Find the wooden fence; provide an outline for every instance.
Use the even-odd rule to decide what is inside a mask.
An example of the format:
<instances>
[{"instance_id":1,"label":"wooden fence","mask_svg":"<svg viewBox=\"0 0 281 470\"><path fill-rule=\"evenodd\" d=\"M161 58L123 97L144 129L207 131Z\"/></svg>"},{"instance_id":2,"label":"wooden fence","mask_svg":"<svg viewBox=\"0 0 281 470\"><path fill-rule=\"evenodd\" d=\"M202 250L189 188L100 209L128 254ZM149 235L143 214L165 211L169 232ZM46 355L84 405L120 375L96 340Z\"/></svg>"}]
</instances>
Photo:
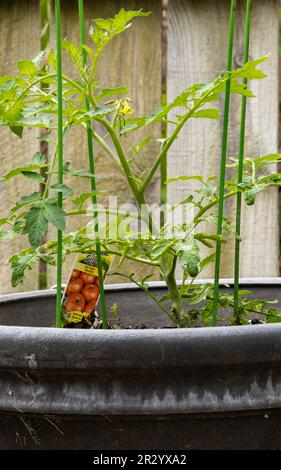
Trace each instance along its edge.
<instances>
[{"instance_id":1,"label":"wooden fence","mask_svg":"<svg viewBox=\"0 0 281 470\"><path fill-rule=\"evenodd\" d=\"M137 20L131 30L118 38L107 52L100 69L100 77L106 87L127 83L138 114L150 112L161 105L162 81L161 54L162 0L124 0L120 2L109 0L89 0L84 2L87 26L94 17L111 16L122 6L126 9L142 9L152 11L150 18ZM168 13L167 64L166 86L168 99L173 98L180 91L198 81L207 81L225 69L228 31L229 0L170 0ZM258 98L250 100L247 108L246 155L256 156L278 151L278 23L277 0L254 0L252 8L250 58L256 58L270 52L272 57L262 66L269 77L250 85ZM279 276L279 208L278 191L274 189L258 196L256 205L251 208L243 207L243 222L241 256L241 276ZM0 6L0 73L6 75L14 71L17 59L34 57L38 53L40 37L39 0L2 0ZM221 121L194 120L186 128L169 155L168 164L168 177L184 174L201 174L205 176L218 173L222 129ZM29 160L39 147L37 130L27 130L22 141L4 129L0 129L1 147L1 174L12 167L14 163L20 164ZM65 158L78 168L87 168L87 156L86 141L80 129L75 128L67 138L65 144ZM122 177L105 157L97 152L97 171L109 177L108 187L113 194L118 194L119 202L126 202L131 195ZM18 177L8 184L1 184L0 191L1 218L5 215L9 205L20 196L37 189L35 184ZM1 242L0 251L1 278L0 293L12 292L8 258L27 244L23 237L16 240ZM63 36L74 42L79 42L79 30L77 4L76 0L63 0L62 5ZM237 155L239 135L240 97L232 99L229 141L229 155ZM234 62L235 66L241 65L243 46L244 1L238 1L238 6ZM183 200L191 186L184 183L170 185L168 192L168 202L172 203ZM233 245L223 251L222 275L228 277L233 276ZM32 290L38 287L38 270L34 269L19 290ZM159 175L150 189L149 201L159 202ZM140 172L150 163L155 142L147 148L139 169ZM234 218L234 201L228 201L225 207L227 217ZM48 286L55 282L54 269L48 269ZM68 228L73 229L80 223L76 220L69 223ZM160 128L157 124L152 132L159 137ZM71 259L64 269L64 277L69 270ZM68 70L71 66L66 58L63 66ZM50 43L54 43L54 31L52 27ZM211 267L205 276L212 276L214 271Z\"/></svg>"}]
</instances>

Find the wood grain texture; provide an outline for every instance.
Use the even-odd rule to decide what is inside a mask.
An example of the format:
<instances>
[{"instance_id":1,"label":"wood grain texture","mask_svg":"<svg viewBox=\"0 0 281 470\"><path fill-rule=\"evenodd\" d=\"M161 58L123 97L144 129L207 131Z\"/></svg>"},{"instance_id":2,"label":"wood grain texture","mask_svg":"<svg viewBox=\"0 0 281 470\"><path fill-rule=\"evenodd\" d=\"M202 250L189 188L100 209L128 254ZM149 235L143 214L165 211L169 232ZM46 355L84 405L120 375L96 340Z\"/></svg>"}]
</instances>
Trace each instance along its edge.
<instances>
[{"instance_id":1,"label":"wood grain texture","mask_svg":"<svg viewBox=\"0 0 281 470\"><path fill-rule=\"evenodd\" d=\"M103 88L127 85L129 90L129 95L133 100L133 106L136 116L151 112L160 106L161 102L161 2L156 2L152 0L124 0L121 5L111 0L97 1L84 1L87 33L93 18L102 17L110 17L117 13L121 6L127 10L141 10L153 12L149 18L136 18L128 31L117 37L107 49L98 68L98 78ZM118 205L134 202L126 182L120 171L108 157L95 145L96 174L106 177L106 181L98 182L98 189L107 190L105 194L98 197L98 204L108 205L108 195L118 196ZM71 162L73 167L88 169L87 139L85 132L80 128L73 128L65 140L64 151L64 159ZM62 36L75 43L79 44L79 26L77 4L76 0L65 0L61 2L62 8ZM137 160L135 167L136 174L140 174L152 161L159 145L152 139ZM131 146L139 142L146 136L148 131L144 131L123 138L123 144L129 156L131 153ZM159 202L159 181L157 177L149 191L148 198L150 203ZM134 272L147 273L143 266L125 262L121 270L129 273ZM68 230L73 230L91 220L85 217L77 217L68 221ZM63 60L63 70L70 75L75 72L69 59L64 53ZM66 280L74 258L70 256L64 266L63 276ZM54 268L48 267L48 285L54 284L56 274ZM155 138L160 138L160 126L156 125L151 133ZM85 183L85 188L77 188L77 192L89 191L89 183ZM109 282L122 282L122 278L114 277ZM88 45L91 46L91 41L86 33ZM101 135L105 134L104 130L97 128ZM106 141L110 145L110 138Z\"/></svg>"},{"instance_id":2,"label":"wood grain texture","mask_svg":"<svg viewBox=\"0 0 281 470\"><path fill-rule=\"evenodd\" d=\"M197 82L206 82L226 68L229 10L229 3L224 0L174 0L169 3L168 61L168 99L170 100L185 88ZM257 97L248 101L247 110L245 155L254 157L277 151L278 142L278 18L276 0L257 0L252 4L251 25L250 60L271 53L271 57L261 66L269 77L252 82L250 86ZM241 276L276 276L279 272L278 192L274 189L258 195L256 204L252 207L243 207L242 215ZM176 142L168 160L168 176L201 174L205 177L218 173L221 148L222 121L200 120L193 119L187 126ZM237 155L239 143L239 129L241 98L237 97L231 100L228 155ZM234 60L234 67L242 65L243 55L243 39L245 2L239 2L239 7L237 13ZM169 186L168 198L170 203L178 202L186 197L190 189L196 188L196 184L177 183ZM223 251L221 276L233 277L233 241ZM225 215L234 221L235 203L234 199L225 203ZM204 277L213 277L213 265L204 272ZM222 110L223 96L219 105ZM277 168L271 167L270 171L275 172Z\"/></svg>"},{"instance_id":3,"label":"wood grain texture","mask_svg":"<svg viewBox=\"0 0 281 470\"><path fill-rule=\"evenodd\" d=\"M5 75L16 72L16 60L27 58L33 58L38 54L40 31L39 2L35 0L25 2L18 0L11 1L2 0L0 4L0 74ZM25 129L22 141L8 130L0 127L1 155L1 166L0 175L16 166L24 165L40 147L37 138L39 134L37 130ZM32 290L38 288L38 269L34 268L24 283L16 289L12 288L10 282L10 274L9 258L28 245L25 235L12 240L1 240L0 251L1 280L0 285L0 294L15 291ZM30 180L22 176L18 176L9 181L0 184L0 219L9 213L9 208L17 201L20 196L27 195L38 189L37 185Z\"/></svg>"}]
</instances>

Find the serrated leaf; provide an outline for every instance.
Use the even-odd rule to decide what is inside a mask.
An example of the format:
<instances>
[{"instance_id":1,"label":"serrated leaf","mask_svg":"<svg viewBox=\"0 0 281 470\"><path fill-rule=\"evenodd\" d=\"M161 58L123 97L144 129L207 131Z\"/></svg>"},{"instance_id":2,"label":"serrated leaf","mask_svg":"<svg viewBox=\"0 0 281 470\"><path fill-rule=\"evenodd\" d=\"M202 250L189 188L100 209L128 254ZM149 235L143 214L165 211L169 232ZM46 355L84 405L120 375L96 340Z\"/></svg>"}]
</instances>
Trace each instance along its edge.
<instances>
[{"instance_id":1,"label":"serrated leaf","mask_svg":"<svg viewBox=\"0 0 281 470\"><path fill-rule=\"evenodd\" d=\"M55 71L57 68L57 58L55 50L52 48L49 53L48 58L48 62L54 69Z\"/></svg>"},{"instance_id":2,"label":"serrated leaf","mask_svg":"<svg viewBox=\"0 0 281 470\"><path fill-rule=\"evenodd\" d=\"M181 263L184 267L185 271L192 277L196 277L199 273L200 267L200 262L199 249L197 244L195 240L189 240L183 245L182 246L178 253L178 258Z\"/></svg>"},{"instance_id":3,"label":"serrated leaf","mask_svg":"<svg viewBox=\"0 0 281 470\"><path fill-rule=\"evenodd\" d=\"M97 107L85 114L91 118L99 116L103 116L111 113L117 110L114 104L110 103L100 107Z\"/></svg>"},{"instance_id":4,"label":"serrated leaf","mask_svg":"<svg viewBox=\"0 0 281 470\"><path fill-rule=\"evenodd\" d=\"M25 275L25 271L27 268L31 269L31 266L36 262L38 258L36 253L32 252L32 250L25 250L22 254L13 256L10 260L12 271L12 277L11 282L13 287L15 287L21 283L23 282Z\"/></svg>"},{"instance_id":5,"label":"serrated leaf","mask_svg":"<svg viewBox=\"0 0 281 470\"><path fill-rule=\"evenodd\" d=\"M5 174L0 177L0 182L22 174L24 172L31 172L34 170L36 170L46 165L28 164L26 166L20 167L14 168L14 169L9 171Z\"/></svg>"},{"instance_id":6,"label":"serrated leaf","mask_svg":"<svg viewBox=\"0 0 281 470\"><path fill-rule=\"evenodd\" d=\"M32 162L37 165L45 165L46 161L46 156L39 152L36 152L32 157Z\"/></svg>"},{"instance_id":7,"label":"serrated leaf","mask_svg":"<svg viewBox=\"0 0 281 470\"><path fill-rule=\"evenodd\" d=\"M9 126L10 130L16 135L20 138L22 138L23 132L23 126L19 126L15 125L13 126Z\"/></svg>"},{"instance_id":8,"label":"serrated leaf","mask_svg":"<svg viewBox=\"0 0 281 470\"><path fill-rule=\"evenodd\" d=\"M33 181L40 183L44 183L45 181L44 177L40 174L36 172L30 171L21 171L22 175Z\"/></svg>"},{"instance_id":9,"label":"serrated leaf","mask_svg":"<svg viewBox=\"0 0 281 470\"><path fill-rule=\"evenodd\" d=\"M173 241L164 239L162 240L160 240L154 248L150 251L149 255L152 260L155 260L161 256L163 256L167 251L173 244Z\"/></svg>"},{"instance_id":10,"label":"serrated leaf","mask_svg":"<svg viewBox=\"0 0 281 470\"><path fill-rule=\"evenodd\" d=\"M69 187L64 184L52 184L50 188L55 191L58 192L62 192L63 194L63 196L69 196L73 195L73 190Z\"/></svg>"},{"instance_id":11,"label":"serrated leaf","mask_svg":"<svg viewBox=\"0 0 281 470\"><path fill-rule=\"evenodd\" d=\"M16 203L15 207L10 211L13 212L14 212L28 204L32 202L39 201L41 197L41 193L39 192L34 192L30 195L26 196L22 196L20 200Z\"/></svg>"},{"instance_id":12,"label":"serrated leaf","mask_svg":"<svg viewBox=\"0 0 281 470\"><path fill-rule=\"evenodd\" d=\"M26 75L30 77L32 77L37 73L37 69L36 66L32 60L21 60L17 62L17 67L19 71L22 75Z\"/></svg>"},{"instance_id":13,"label":"serrated leaf","mask_svg":"<svg viewBox=\"0 0 281 470\"><path fill-rule=\"evenodd\" d=\"M12 230L0 230L0 239L5 240L12 239L17 234Z\"/></svg>"},{"instance_id":14,"label":"serrated leaf","mask_svg":"<svg viewBox=\"0 0 281 470\"><path fill-rule=\"evenodd\" d=\"M101 193L101 191L92 191L90 192L86 192L81 194L76 198L73 201L74 204L79 206L80 208L86 200L93 197L93 196Z\"/></svg>"},{"instance_id":15,"label":"serrated leaf","mask_svg":"<svg viewBox=\"0 0 281 470\"><path fill-rule=\"evenodd\" d=\"M111 96L119 95L128 93L128 87L124 86L118 86L120 87L110 88L106 88L102 89L101 93L95 97L97 100L105 98Z\"/></svg>"},{"instance_id":16,"label":"serrated leaf","mask_svg":"<svg viewBox=\"0 0 281 470\"><path fill-rule=\"evenodd\" d=\"M44 205L45 209L45 215L49 222L53 224L57 229L63 231L65 228L65 215L66 215L63 209L59 207L54 203L48 203L48 201L46 201Z\"/></svg>"},{"instance_id":17,"label":"serrated leaf","mask_svg":"<svg viewBox=\"0 0 281 470\"><path fill-rule=\"evenodd\" d=\"M22 233L28 234L29 241L32 248L36 249L41 243L42 239L47 232L48 228L48 220L45 213L45 206L33 206L29 211L24 217L26 221L24 228Z\"/></svg>"},{"instance_id":18,"label":"serrated leaf","mask_svg":"<svg viewBox=\"0 0 281 470\"><path fill-rule=\"evenodd\" d=\"M66 40L62 40L62 47L68 52L77 68L82 76L84 75L83 56L82 49L81 47L76 45L65 39Z\"/></svg>"},{"instance_id":19,"label":"serrated leaf","mask_svg":"<svg viewBox=\"0 0 281 470\"><path fill-rule=\"evenodd\" d=\"M201 182L203 182L203 177L199 175L195 175L187 176L182 175L182 176L175 177L169 178L165 181L165 184L168 184L180 181L197 180Z\"/></svg>"},{"instance_id":20,"label":"serrated leaf","mask_svg":"<svg viewBox=\"0 0 281 470\"><path fill-rule=\"evenodd\" d=\"M147 12L137 11L127 11L122 8L113 18L106 19L98 18L94 20L94 25L89 29L89 34L96 46L98 56L114 36L118 35L124 31L130 26L130 22L133 18L143 16L147 16L151 13Z\"/></svg>"}]
</instances>

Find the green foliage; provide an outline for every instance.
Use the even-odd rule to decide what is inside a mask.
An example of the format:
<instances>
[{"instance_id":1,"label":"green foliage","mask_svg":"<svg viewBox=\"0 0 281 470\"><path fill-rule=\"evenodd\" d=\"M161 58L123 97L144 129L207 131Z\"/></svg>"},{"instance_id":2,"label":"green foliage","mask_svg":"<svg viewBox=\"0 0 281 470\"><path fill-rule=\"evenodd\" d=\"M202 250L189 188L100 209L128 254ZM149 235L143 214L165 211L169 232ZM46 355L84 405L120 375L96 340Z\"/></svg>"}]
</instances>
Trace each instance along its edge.
<instances>
[{"instance_id":1,"label":"green foliage","mask_svg":"<svg viewBox=\"0 0 281 470\"><path fill-rule=\"evenodd\" d=\"M197 83L183 90L170 102L144 116L135 114L127 86L122 85L109 87L97 80L96 70L103 52L115 37L126 31L135 18L149 16L148 11L127 11L122 8L113 18L94 20L89 32L91 46L75 44L64 38L62 45L70 58L75 72L74 77L63 74L63 131L65 136L75 125L87 130L92 129L92 136L101 148L103 158L110 157L121 171L131 190L136 205L141 208L146 202L146 191L163 161L173 153L168 153L189 119L218 119L220 115L216 105L230 80L231 93L252 98L254 93L241 81L264 78L265 73L257 67L268 57L259 58L235 70L223 72L207 83ZM97 239L95 220L75 232L65 233L66 218L78 214L87 214L86 204L103 191L91 191L89 186L85 187L92 175L88 170L71 168L69 162L64 163L63 174L70 177L67 184L54 184L57 150L54 139L57 134L57 60L55 51L51 49L47 57L43 50L36 58L17 61L17 75L0 77L0 125L7 127L21 139L25 127L46 128L48 133L43 139L55 144L53 156L48 163L42 154L36 153L30 161L21 166L14 166L0 177L1 184L15 177L23 177L23 184L27 183L26 177L37 185L44 184L45 189L42 194L39 190L22 196L0 221L0 238L8 240L16 236L28 236L30 247L11 258L12 285L16 286L22 282L27 271L41 259L53 265L57 250L57 241L42 243L50 224L63 233L63 258L72 253L88 253ZM214 304L212 283L202 284L196 282L197 276L214 261L214 244L219 240L227 244L228 239L237 235L227 218L223 220L223 233L220 237L213 233L213 225L217 219L216 208L218 201L218 176L181 175L167 179L166 184L174 184L184 180L191 188L182 201L171 208L171 213L181 206L184 211L194 210L192 220L172 227L168 221L159 229L152 213L147 208L146 218L149 226L141 233L132 228L131 220L140 221L144 215L116 210L114 217L98 233L102 249L119 257L119 268L127 258L157 270L166 282L168 293L159 299L150 291L147 282L151 275L139 279L133 274L118 273L144 290L178 327L191 326L197 322L208 325ZM259 193L273 186L280 186L281 178L279 173L269 173L268 166L280 163L281 155L271 154L254 158L244 158L243 184L237 185L238 158L231 158L229 165L229 179L225 184L225 200L241 192L247 205L253 205ZM151 142L154 130L140 140L127 139L125 135L156 123L169 124L169 133L156 141L157 152L150 168L139 169L143 148ZM258 315L270 322L280 321L281 313L266 301L249 298L247 292L241 292L239 299L239 316L241 323L247 323L250 315ZM50 0L41 0L41 50L47 42L50 24ZM233 309L233 298L229 291L220 291L219 306L223 316L226 309ZM57 205L57 195L65 197L73 208L65 212ZM179 264L183 269L182 283L178 286L175 277ZM77 194L77 178L82 178L82 191ZM202 255L202 245L209 248L207 255ZM95 175L96 180L109 177ZM87 55L88 65L83 61ZM117 235L113 230L117 226ZM98 213L98 208L91 212Z\"/></svg>"},{"instance_id":2,"label":"green foliage","mask_svg":"<svg viewBox=\"0 0 281 470\"><path fill-rule=\"evenodd\" d=\"M32 248L37 248L40 246L42 239L46 234L48 230L48 224L49 222L55 226L59 230L64 230L65 226L65 212L60 208L59 208L55 202L49 200L45 200L38 204L31 207L28 212L24 216L25 221L26 221L22 231L23 234L28 234L29 241Z\"/></svg>"}]
</instances>

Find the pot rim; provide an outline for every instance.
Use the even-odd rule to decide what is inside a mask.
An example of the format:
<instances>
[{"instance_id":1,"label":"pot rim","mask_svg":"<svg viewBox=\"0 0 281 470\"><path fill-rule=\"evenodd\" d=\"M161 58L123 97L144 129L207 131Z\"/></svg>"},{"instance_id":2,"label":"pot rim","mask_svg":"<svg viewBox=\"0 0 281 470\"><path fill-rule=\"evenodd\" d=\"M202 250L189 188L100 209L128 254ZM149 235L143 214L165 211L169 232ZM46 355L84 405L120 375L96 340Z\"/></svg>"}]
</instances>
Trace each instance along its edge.
<instances>
[{"instance_id":1,"label":"pot rim","mask_svg":"<svg viewBox=\"0 0 281 470\"><path fill-rule=\"evenodd\" d=\"M34 298L44 296L56 296L56 290L55 292L56 285L49 289L46 289L5 294L0 295L0 303L10 302L28 298ZM267 286L271 285L276 286L281 286L281 277L253 277L249 278L240 278L239 285L244 287L247 286ZM142 289L133 283L118 283L114 284L105 284L104 287L106 292L116 292L120 290L125 291L141 291ZM167 286L164 281L151 281L146 283L150 289L163 289ZM234 282L233 278L222 278L220 281L220 285L226 285L233 286ZM194 282L195 285L209 283L213 283L213 279L196 279ZM181 281L177 280L177 285L181 285Z\"/></svg>"}]
</instances>

